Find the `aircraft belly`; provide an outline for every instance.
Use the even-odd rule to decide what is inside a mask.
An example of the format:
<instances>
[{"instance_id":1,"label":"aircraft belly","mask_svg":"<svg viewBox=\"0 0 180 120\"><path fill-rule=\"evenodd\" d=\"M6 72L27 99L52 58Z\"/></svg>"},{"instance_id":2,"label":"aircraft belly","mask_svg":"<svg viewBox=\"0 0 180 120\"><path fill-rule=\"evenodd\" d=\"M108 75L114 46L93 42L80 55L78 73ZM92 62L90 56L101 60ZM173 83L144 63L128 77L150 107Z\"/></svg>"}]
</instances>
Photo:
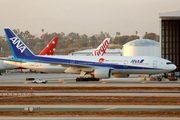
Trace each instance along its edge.
<instances>
[{"instance_id":1,"label":"aircraft belly","mask_svg":"<svg viewBox=\"0 0 180 120\"><path fill-rule=\"evenodd\" d=\"M165 70L160 70L146 69L114 69L116 70L112 70L111 73L114 74L157 74L165 72L168 72Z\"/></svg>"}]
</instances>

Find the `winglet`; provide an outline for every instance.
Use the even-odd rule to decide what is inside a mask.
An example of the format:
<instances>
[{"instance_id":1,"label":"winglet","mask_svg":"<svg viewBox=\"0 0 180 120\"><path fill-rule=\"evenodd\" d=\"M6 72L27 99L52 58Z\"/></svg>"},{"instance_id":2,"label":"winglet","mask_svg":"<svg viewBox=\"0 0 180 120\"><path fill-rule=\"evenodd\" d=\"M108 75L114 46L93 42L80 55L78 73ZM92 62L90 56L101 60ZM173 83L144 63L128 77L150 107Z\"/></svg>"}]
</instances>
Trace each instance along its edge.
<instances>
[{"instance_id":1,"label":"winglet","mask_svg":"<svg viewBox=\"0 0 180 120\"><path fill-rule=\"evenodd\" d=\"M53 38L50 42L43 50L39 55L53 55L57 44L57 42L59 38L55 37L56 38Z\"/></svg>"},{"instance_id":2,"label":"winglet","mask_svg":"<svg viewBox=\"0 0 180 120\"><path fill-rule=\"evenodd\" d=\"M98 47L91 55L92 56L103 56L106 52L106 50L109 44L110 40L110 38L106 38Z\"/></svg>"},{"instance_id":3,"label":"winglet","mask_svg":"<svg viewBox=\"0 0 180 120\"><path fill-rule=\"evenodd\" d=\"M35 55L33 53L23 42L11 29L7 28L4 29L4 30L6 34L8 41L14 57L17 58L30 57Z\"/></svg>"}]
</instances>

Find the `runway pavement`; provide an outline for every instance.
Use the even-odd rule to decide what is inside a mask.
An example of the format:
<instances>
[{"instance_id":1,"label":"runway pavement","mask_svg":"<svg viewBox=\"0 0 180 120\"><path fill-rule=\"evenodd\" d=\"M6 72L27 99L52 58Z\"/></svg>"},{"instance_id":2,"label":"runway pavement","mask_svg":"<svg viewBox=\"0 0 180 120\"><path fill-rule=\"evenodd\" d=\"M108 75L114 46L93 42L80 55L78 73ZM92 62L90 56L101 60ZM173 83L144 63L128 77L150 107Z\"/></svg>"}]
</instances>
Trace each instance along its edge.
<instances>
[{"instance_id":1,"label":"runway pavement","mask_svg":"<svg viewBox=\"0 0 180 120\"><path fill-rule=\"evenodd\" d=\"M108 111L121 109L122 111L124 108L124 111L128 109L135 109L133 110L138 109L143 109L145 110L150 109L159 110L157 109L171 110L169 111L174 110L178 110L179 112L180 108L180 105L0 105L0 110L4 109L19 108L23 108L24 110L24 107L33 107L48 108L52 108L56 109L57 108L66 109L66 108L75 110L80 108L81 109L101 109L107 111L108 109Z\"/></svg>"},{"instance_id":2,"label":"runway pavement","mask_svg":"<svg viewBox=\"0 0 180 120\"><path fill-rule=\"evenodd\" d=\"M142 87L180 87L180 81L168 81L168 80L160 82L156 81L141 81L142 78L134 79L130 79L102 80L98 82L77 82L76 83L75 78L80 76L76 74L46 74L32 73L28 74L18 73L13 73L11 74L3 74L0 78L0 86L110 86L133 87L137 86ZM24 109L24 107L40 107L42 111L43 110L92 110L117 111L121 111L125 110L130 111L134 110L135 111L141 110L142 111L167 111L165 110L172 111L180 111L180 105L0 105L0 110L15 110ZM173 92L175 93L169 92L164 92L159 93L153 92L148 93L148 92L143 93L133 92L112 92L110 93L106 92L104 93L99 91L99 94L97 91L96 93L92 92L86 93L88 92L60 92L56 93L50 92L44 92L40 93L36 92L33 93L37 96L53 95L76 96L157 96L176 97L180 97L180 96L179 92ZM68 117L0 117L0 119L8 120L33 119L41 119L52 120L59 119L68 120L72 119L83 120L99 119L108 120L132 120L130 119L137 120L168 120L170 119L175 120L180 118L158 118L136 117L128 117L130 118L122 117ZM42 78L48 80L48 84L34 84L30 81L26 81L26 78Z\"/></svg>"},{"instance_id":3,"label":"runway pavement","mask_svg":"<svg viewBox=\"0 0 180 120\"><path fill-rule=\"evenodd\" d=\"M149 86L156 87L180 87L180 81L167 81L169 80L158 82L160 81L143 81L141 80L142 78L126 78L112 79L104 80L104 79L97 82L77 82L76 83L75 78L80 76L76 74L62 74L64 73L58 74L49 74L31 73L26 74L22 73L13 73L11 74L4 74L1 76L0 77L0 85L3 86L122 86L127 87L140 86L140 87L144 86L151 87ZM34 78L36 79L41 78L49 81L48 82L47 84L35 84L31 82L33 81L26 81L26 78ZM140 79L138 80L136 79Z\"/></svg>"},{"instance_id":4,"label":"runway pavement","mask_svg":"<svg viewBox=\"0 0 180 120\"><path fill-rule=\"evenodd\" d=\"M160 118L154 117L81 117L75 116L77 117L0 117L1 120L179 120L179 118L169 117L164 118L164 117L162 118L158 117Z\"/></svg>"},{"instance_id":5,"label":"runway pavement","mask_svg":"<svg viewBox=\"0 0 180 120\"><path fill-rule=\"evenodd\" d=\"M148 96L165 97L180 97L180 92L176 91L166 92L168 91L154 91L156 92L152 91L147 92L145 91L101 91L103 92L99 91L33 91L30 93L28 92L30 91L1 91L0 93L1 93L0 95L3 96L12 96L12 94L15 95L21 95L22 93L24 94L32 94L36 96Z\"/></svg>"},{"instance_id":6,"label":"runway pavement","mask_svg":"<svg viewBox=\"0 0 180 120\"><path fill-rule=\"evenodd\" d=\"M155 96L159 97L157 96L162 97L180 97L180 94L178 93L33 93L37 96Z\"/></svg>"},{"instance_id":7,"label":"runway pavement","mask_svg":"<svg viewBox=\"0 0 180 120\"><path fill-rule=\"evenodd\" d=\"M180 105L0 105L0 110L3 111L20 111L25 109L23 108L27 108L27 107L35 109L33 110L35 111L39 110L43 111L45 110L48 111L180 111Z\"/></svg>"},{"instance_id":8,"label":"runway pavement","mask_svg":"<svg viewBox=\"0 0 180 120\"><path fill-rule=\"evenodd\" d=\"M0 76L0 81L9 81L13 82L11 81L21 82L26 80L26 78L36 78L36 79L40 78L49 80L53 80L53 79L55 80L68 78L69 79L74 79L74 81L76 77L79 77L79 74L67 74L61 73L57 74L57 73L52 74L42 73L43 74L39 73L12 73L8 74L4 74Z\"/></svg>"}]
</instances>

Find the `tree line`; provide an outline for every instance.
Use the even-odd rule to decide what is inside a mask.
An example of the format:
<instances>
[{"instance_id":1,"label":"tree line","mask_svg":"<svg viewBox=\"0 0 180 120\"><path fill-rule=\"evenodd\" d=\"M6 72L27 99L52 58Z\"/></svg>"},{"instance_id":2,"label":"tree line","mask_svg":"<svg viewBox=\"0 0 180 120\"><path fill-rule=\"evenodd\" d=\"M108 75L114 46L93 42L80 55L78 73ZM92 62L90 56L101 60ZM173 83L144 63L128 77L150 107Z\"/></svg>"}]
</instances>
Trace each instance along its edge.
<instances>
[{"instance_id":1,"label":"tree line","mask_svg":"<svg viewBox=\"0 0 180 120\"><path fill-rule=\"evenodd\" d=\"M80 50L85 49L96 48L106 37L111 38L110 44L117 44L122 45L130 41L141 38L138 36L137 35L137 30L136 33L135 31L136 35L121 35L120 37L120 32L117 32L115 38L112 38L110 34L106 32L101 32L98 34L97 34L90 36L90 37L85 34L81 35L79 35L79 33L72 32L66 35L63 32L59 33L53 32L55 33L43 33L44 31L44 29L40 30L42 31L42 35L39 37L33 35L27 30L23 32L18 29L13 29L13 30L18 36L35 54L39 54L45 47L54 37L58 37L59 39L58 43L57 44L55 53L58 54L67 54L76 50ZM12 55L10 51L11 51L7 40L6 41L6 36L0 36L0 56L7 56L10 54ZM159 36L154 33L145 33L145 36L144 34L143 39L149 39L159 41ZM61 50L66 50L66 52L57 52Z\"/></svg>"}]
</instances>

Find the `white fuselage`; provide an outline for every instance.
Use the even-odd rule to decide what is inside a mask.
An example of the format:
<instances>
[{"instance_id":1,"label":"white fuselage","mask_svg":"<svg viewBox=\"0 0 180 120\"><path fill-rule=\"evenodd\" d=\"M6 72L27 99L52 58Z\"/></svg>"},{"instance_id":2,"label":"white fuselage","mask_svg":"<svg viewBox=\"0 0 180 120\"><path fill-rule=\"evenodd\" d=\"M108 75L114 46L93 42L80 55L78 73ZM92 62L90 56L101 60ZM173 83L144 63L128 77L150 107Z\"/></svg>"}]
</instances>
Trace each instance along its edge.
<instances>
[{"instance_id":1,"label":"white fuselage","mask_svg":"<svg viewBox=\"0 0 180 120\"><path fill-rule=\"evenodd\" d=\"M5 61L6 63L26 68L38 71L52 73L64 73L62 72L69 73L79 73L82 71L90 72L91 71L98 68L107 68L111 69L111 73L114 74L141 74L151 74L166 73L176 69L176 66L173 64L168 60L156 57L146 56L50 56L51 58L63 60L66 60L70 61L66 63L66 65L55 64L36 62L24 62L20 63L20 62L9 61ZM44 56L40 56L44 59L46 59L50 57ZM88 66L86 67L81 67L83 66ZM71 65L73 64L74 66ZM80 67L77 66L79 65Z\"/></svg>"}]
</instances>

